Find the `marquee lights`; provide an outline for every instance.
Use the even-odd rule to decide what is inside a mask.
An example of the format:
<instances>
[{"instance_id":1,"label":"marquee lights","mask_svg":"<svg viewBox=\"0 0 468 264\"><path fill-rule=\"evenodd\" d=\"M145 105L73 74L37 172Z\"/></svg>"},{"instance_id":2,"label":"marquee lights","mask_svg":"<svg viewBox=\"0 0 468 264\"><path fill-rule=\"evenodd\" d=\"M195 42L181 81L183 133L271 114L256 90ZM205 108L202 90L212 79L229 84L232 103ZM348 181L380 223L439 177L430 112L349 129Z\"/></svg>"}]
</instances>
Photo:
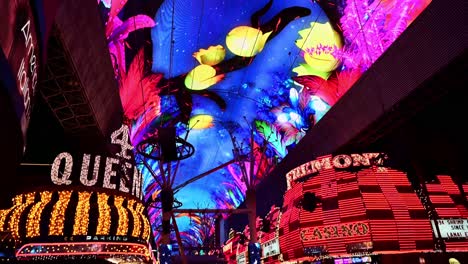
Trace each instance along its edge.
<instances>
[{"instance_id":1,"label":"marquee lights","mask_svg":"<svg viewBox=\"0 0 468 264\"><path fill-rule=\"evenodd\" d=\"M25 242L40 237L55 236L53 237L67 241L79 241L87 237L100 238L96 241L107 241L113 237L142 242L148 241L150 233L150 224L144 213L145 206L138 200L133 198L117 195L112 195L97 191L78 191L74 190L48 191L34 192L18 195L13 199L14 203L14 207L4 210L0 210L0 231L11 231L15 238ZM77 196L76 207L74 211L73 221L68 221L66 213L70 205L70 201L75 194ZM99 215L97 221L90 222L90 209L97 207ZM117 230L111 233L111 225L112 221L118 222ZM44 224L49 224L48 233L40 233L47 230L42 231L41 226ZM130 234L129 221L129 214L132 214L133 224ZM114 207L117 211L119 217L111 215L111 207ZM64 230L70 230L71 227L72 234L64 234ZM52 207L50 211L44 209L48 204ZM20 219L26 219L25 223L20 225ZM89 233L90 228L96 230L95 233ZM40 200L34 201L36 196L40 196ZM52 199L55 195L59 196L57 200ZM111 195L113 198L114 202L110 204ZM95 194L97 197L96 201L92 199Z\"/></svg>"},{"instance_id":2,"label":"marquee lights","mask_svg":"<svg viewBox=\"0 0 468 264\"><path fill-rule=\"evenodd\" d=\"M0 210L0 231L4 231L8 230L8 228L6 220L7 217L10 213L12 211L23 203L23 194L15 196L12 200L13 201L13 205L11 208L4 210Z\"/></svg>"},{"instance_id":3,"label":"marquee lights","mask_svg":"<svg viewBox=\"0 0 468 264\"><path fill-rule=\"evenodd\" d=\"M99 214L97 230L96 234L99 235L104 235L109 234L111 222L111 218L110 216L111 210L109 204L108 206L108 201L109 197L107 194L103 193L98 193L98 206Z\"/></svg>"},{"instance_id":4,"label":"marquee lights","mask_svg":"<svg viewBox=\"0 0 468 264\"><path fill-rule=\"evenodd\" d=\"M132 236L135 237L139 237L141 230L141 222L138 214L134 208L135 204L135 200L129 200L128 203L128 208L131 213L132 213L133 221L133 225Z\"/></svg>"},{"instance_id":5,"label":"marquee lights","mask_svg":"<svg viewBox=\"0 0 468 264\"><path fill-rule=\"evenodd\" d=\"M15 237L15 239L17 239L21 236L19 236L19 231L20 225L19 227L20 216L22 213L26 208L28 206L33 203L34 203L35 193L28 193L24 196L26 197L26 202L14 208L12 213L10 222L9 223L9 229L12 233L13 237Z\"/></svg>"},{"instance_id":6,"label":"marquee lights","mask_svg":"<svg viewBox=\"0 0 468 264\"><path fill-rule=\"evenodd\" d=\"M12 210L11 207L10 209L2 210L0 210L0 231L6 231L4 227L5 220L8 215Z\"/></svg>"},{"instance_id":7,"label":"marquee lights","mask_svg":"<svg viewBox=\"0 0 468 264\"><path fill-rule=\"evenodd\" d=\"M91 195L91 193L87 192L81 192L77 195L79 195L78 202L76 210L74 224L73 235L86 235L88 232L89 215L90 207L90 202L89 202Z\"/></svg>"},{"instance_id":8,"label":"marquee lights","mask_svg":"<svg viewBox=\"0 0 468 264\"><path fill-rule=\"evenodd\" d=\"M143 195L142 188L142 174L139 170L135 168L133 178L133 183L131 193L140 198L141 200Z\"/></svg>"},{"instance_id":9,"label":"marquee lights","mask_svg":"<svg viewBox=\"0 0 468 264\"><path fill-rule=\"evenodd\" d=\"M67 190L65 191L60 191L59 194L59 199L55 205L53 206L51 220L49 224L49 235L51 235L62 236L63 234L64 223L65 217L65 211L69 203L72 192Z\"/></svg>"},{"instance_id":10,"label":"marquee lights","mask_svg":"<svg viewBox=\"0 0 468 264\"><path fill-rule=\"evenodd\" d=\"M24 195L20 194L22 195L18 195L13 198L13 207L21 205L23 203Z\"/></svg>"},{"instance_id":11,"label":"marquee lights","mask_svg":"<svg viewBox=\"0 0 468 264\"><path fill-rule=\"evenodd\" d=\"M145 217L141 217L144 216L144 207L142 203L138 203L136 209L136 211L140 216L143 221L143 230L142 239L147 240L149 239L150 231L150 227L149 220Z\"/></svg>"},{"instance_id":12,"label":"marquee lights","mask_svg":"<svg viewBox=\"0 0 468 264\"><path fill-rule=\"evenodd\" d=\"M26 237L36 237L40 235L40 220L42 212L44 208L50 201L52 197L52 192L46 191L45 191L40 194L41 198L41 200L32 207L29 214L28 213L28 217L26 225L26 231L27 229Z\"/></svg>"},{"instance_id":13,"label":"marquee lights","mask_svg":"<svg viewBox=\"0 0 468 264\"><path fill-rule=\"evenodd\" d=\"M127 243L121 242L117 243L107 242L76 242L74 243L41 243L27 244L23 246L18 250L17 257L19 260L24 259L37 258L41 256L50 257L66 257L76 255L131 255L144 257L147 261L151 255L146 245L131 243Z\"/></svg>"},{"instance_id":14,"label":"marquee lights","mask_svg":"<svg viewBox=\"0 0 468 264\"><path fill-rule=\"evenodd\" d=\"M125 179L120 178L119 190L128 193L131 189L133 195L140 197L141 187L141 174L135 166L134 168L131 163L112 157L107 157L105 160L105 165L103 177L103 187L109 189L117 189L117 186L115 178L117 174L116 169L120 165L125 173ZM73 161L71 154L65 152L59 154L52 165L51 174L51 179L54 184L59 185L70 185L74 182L70 178L72 173ZM81 167L80 178L80 183L86 186L95 186L98 181L101 157L97 155L94 159L93 175L91 179L88 178L91 155L89 154L84 154ZM133 167L133 177L132 182L129 172ZM62 163L66 163L63 171L59 171ZM131 186L127 186L129 181L131 182Z\"/></svg>"},{"instance_id":15,"label":"marquee lights","mask_svg":"<svg viewBox=\"0 0 468 264\"><path fill-rule=\"evenodd\" d=\"M124 199L123 197L116 196L114 199L115 206L117 207L118 213L118 227L116 235L127 235L128 227L128 214L127 210L123 207L123 203Z\"/></svg>"},{"instance_id":16,"label":"marquee lights","mask_svg":"<svg viewBox=\"0 0 468 264\"><path fill-rule=\"evenodd\" d=\"M434 235L436 236L436 245L439 249L444 248L448 251L466 251L468 248L468 243L466 239L468 227L467 221L468 217L468 209L463 202L463 199L457 199L457 197L462 197L462 193L452 177L448 175L438 175L436 182L426 184L427 193L422 190L418 193L424 204L429 210L431 221L433 224ZM457 226L457 222L461 220L466 223L461 232L461 228ZM468 193L468 184L463 184L461 187L465 190L465 194Z\"/></svg>"}]
</instances>

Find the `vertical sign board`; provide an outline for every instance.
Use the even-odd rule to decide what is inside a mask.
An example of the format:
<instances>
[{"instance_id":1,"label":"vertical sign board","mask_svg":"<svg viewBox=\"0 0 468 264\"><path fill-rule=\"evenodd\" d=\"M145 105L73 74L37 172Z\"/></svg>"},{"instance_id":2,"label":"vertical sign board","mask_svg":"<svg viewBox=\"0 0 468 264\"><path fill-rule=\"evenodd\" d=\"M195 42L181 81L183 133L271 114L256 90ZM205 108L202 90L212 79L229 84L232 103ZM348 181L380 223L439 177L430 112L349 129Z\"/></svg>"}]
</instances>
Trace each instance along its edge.
<instances>
[{"instance_id":1,"label":"vertical sign board","mask_svg":"<svg viewBox=\"0 0 468 264\"><path fill-rule=\"evenodd\" d=\"M26 134L31 112L33 98L37 84L38 78L39 52L37 31L35 22L35 18L33 10L28 0L9 0L7 1L0 1L0 45L3 56L6 60L7 67L2 66L2 72L0 72L0 81L6 92L9 97L17 117L24 139Z\"/></svg>"}]
</instances>

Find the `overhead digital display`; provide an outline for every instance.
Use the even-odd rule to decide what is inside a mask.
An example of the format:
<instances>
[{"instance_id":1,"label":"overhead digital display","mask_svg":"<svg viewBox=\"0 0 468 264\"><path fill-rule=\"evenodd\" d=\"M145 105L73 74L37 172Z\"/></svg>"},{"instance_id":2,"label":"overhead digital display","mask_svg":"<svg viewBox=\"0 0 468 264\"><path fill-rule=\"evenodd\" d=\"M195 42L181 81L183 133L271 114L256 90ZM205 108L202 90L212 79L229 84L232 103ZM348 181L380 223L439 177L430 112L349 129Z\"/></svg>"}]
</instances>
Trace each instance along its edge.
<instances>
[{"instance_id":1,"label":"overhead digital display","mask_svg":"<svg viewBox=\"0 0 468 264\"><path fill-rule=\"evenodd\" d=\"M304 136L398 37L430 2L426 0L392 1L328 1L290 0L232 1L198 0L191 1L169 0L153 2L154 13L135 12L135 4L127 11L130 1L105 2L100 5L105 12L106 36L116 77L120 84L120 94L126 119L130 127L132 145L136 146L162 127L175 127L177 136L194 145L195 153L177 166L173 161L171 171L177 171L173 186L184 186L175 192L175 199L181 202L183 208L235 208L243 202L247 186L246 173L250 179L249 184L253 186L293 149ZM160 188L149 168L158 176L159 168L157 161L147 160L149 166L141 166L146 200L158 198ZM144 29L151 35L149 53L134 42L138 38L128 34ZM155 232L160 224L160 209L150 209L150 216ZM180 230L192 233L189 217L180 217L178 221ZM185 184L190 178L210 172L196 181ZM242 170L243 163L247 169L253 160L255 164L252 169Z\"/></svg>"}]
</instances>

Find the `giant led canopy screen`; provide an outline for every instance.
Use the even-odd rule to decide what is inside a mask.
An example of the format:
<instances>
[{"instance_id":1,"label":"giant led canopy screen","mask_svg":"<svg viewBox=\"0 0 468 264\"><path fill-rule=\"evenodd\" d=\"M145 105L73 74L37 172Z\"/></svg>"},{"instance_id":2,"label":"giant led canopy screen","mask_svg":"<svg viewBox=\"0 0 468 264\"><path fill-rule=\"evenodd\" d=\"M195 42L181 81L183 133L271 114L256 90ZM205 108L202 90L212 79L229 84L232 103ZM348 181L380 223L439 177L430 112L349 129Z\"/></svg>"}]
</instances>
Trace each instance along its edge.
<instances>
[{"instance_id":1,"label":"giant led canopy screen","mask_svg":"<svg viewBox=\"0 0 468 264\"><path fill-rule=\"evenodd\" d=\"M126 123L130 126L131 143L135 146L155 135L160 128L175 128L177 136L193 145L194 153L190 157L170 165L172 172L177 171L174 181L175 199L181 203L182 208L236 208L244 200L246 189L253 187L301 141L304 136L398 37L431 1L425 0L374 0L364 1L352 0L332 1L286 0L231 1L225 0L111 1L97 0L105 22L106 36L124 111ZM147 166L139 165L144 177L145 200L157 200L160 189L159 183L153 178L160 173L158 161L148 159L135 152L137 162L145 160ZM186 240L198 244L202 243L201 229L195 226L199 220L180 214L177 222ZM154 233L157 237L161 217L159 209L150 207L150 216ZM192 182L186 182L199 175L207 175Z\"/></svg>"}]
</instances>

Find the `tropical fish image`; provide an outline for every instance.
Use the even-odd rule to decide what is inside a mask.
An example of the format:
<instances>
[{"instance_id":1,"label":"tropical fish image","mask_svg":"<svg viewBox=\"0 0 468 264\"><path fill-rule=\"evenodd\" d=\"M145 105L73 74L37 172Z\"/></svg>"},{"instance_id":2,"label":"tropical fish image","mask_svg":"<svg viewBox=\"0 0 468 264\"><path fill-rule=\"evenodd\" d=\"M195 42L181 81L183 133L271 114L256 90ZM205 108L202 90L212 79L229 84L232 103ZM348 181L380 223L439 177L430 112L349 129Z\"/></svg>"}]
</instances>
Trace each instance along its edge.
<instances>
[{"instance_id":1,"label":"tropical fish image","mask_svg":"<svg viewBox=\"0 0 468 264\"><path fill-rule=\"evenodd\" d=\"M262 51L268 38L273 31L268 32L264 34L258 29L246 26L240 26L231 30L228 34L226 38L226 44L229 50L236 55L244 57L252 57Z\"/></svg>"},{"instance_id":2,"label":"tropical fish image","mask_svg":"<svg viewBox=\"0 0 468 264\"><path fill-rule=\"evenodd\" d=\"M201 64L209 65L212 66L217 64L224 60L226 52L225 48L220 45L216 45L218 46L211 46L207 49L203 49L203 48L193 54L193 57Z\"/></svg>"},{"instance_id":3,"label":"tropical fish image","mask_svg":"<svg viewBox=\"0 0 468 264\"><path fill-rule=\"evenodd\" d=\"M185 85L188 89L195 90L204 90L220 81L224 78L224 74L216 75L216 70L212 66L203 64L196 67L188 73L184 81Z\"/></svg>"}]
</instances>

